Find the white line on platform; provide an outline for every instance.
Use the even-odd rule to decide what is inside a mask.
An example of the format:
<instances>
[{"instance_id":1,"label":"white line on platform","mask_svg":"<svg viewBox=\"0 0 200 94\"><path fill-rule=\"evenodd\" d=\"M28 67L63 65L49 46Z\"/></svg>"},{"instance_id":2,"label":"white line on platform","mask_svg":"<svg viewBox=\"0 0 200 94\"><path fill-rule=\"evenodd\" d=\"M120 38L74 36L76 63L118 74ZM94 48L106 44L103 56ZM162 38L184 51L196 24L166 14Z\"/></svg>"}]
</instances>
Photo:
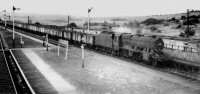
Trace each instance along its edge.
<instances>
[{"instance_id":1,"label":"white line on platform","mask_svg":"<svg viewBox=\"0 0 200 94\"><path fill-rule=\"evenodd\" d=\"M30 50L26 49L28 50L23 50L24 53L36 67L44 76L51 84L60 94L62 93L63 94L74 94L75 92L75 87L71 85L65 80L48 65L46 64L45 63L36 53L31 50Z\"/></svg>"}]
</instances>

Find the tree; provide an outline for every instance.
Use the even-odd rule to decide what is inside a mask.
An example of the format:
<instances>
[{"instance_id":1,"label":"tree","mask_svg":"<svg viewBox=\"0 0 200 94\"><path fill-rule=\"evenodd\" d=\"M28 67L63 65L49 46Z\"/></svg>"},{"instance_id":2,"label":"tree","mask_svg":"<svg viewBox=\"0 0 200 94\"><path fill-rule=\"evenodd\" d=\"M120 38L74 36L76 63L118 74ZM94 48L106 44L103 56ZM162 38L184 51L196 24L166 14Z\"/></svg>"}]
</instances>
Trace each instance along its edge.
<instances>
[{"instance_id":1,"label":"tree","mask_svg":"<svg viewBox=\"0 0 200 94\"><path fill-rule=\"evenodd\" d=\"M70 29L72 27L77 27L76 23L70 23L69 25Z\"/></svg>"},{"instance_id":2,"label":"tree","mask_svg":"<svg viewBox=\"0 0 200 94\"><path fill-rule=\"evenodd\" d=\"M136 34L142 34L142 29L140 28L138 28L136 32Z\"/></svg>"},{"instance_id":3,"label":"tree","mask_svg":"<svg viewBox=\"0 0 200 94\"><path fill-rule=\"evenodd\" d=\"M195 31L193 29L189 28L188 28L183 32L181 32L179 36L183 37L187 37L194 36L195 35Z\"/></svg>"},{"instance_id":4,"label":"tree","mask_svg":"<svg viewBox=\"0 0 200 94\"><path fill-rule=\"evenodd\" d=\"M35 22L35 25L41 25L40 22Z\"/></svg>"},{"instance_id":5,"label":"tree","mask_svg":"<svg viewBox=\"0 0 200 94\"><path fill-rule=\"evenodd\" d=\"M140 23L136 21L135 22L131 21L125 26L132 27L137 27L135 28L140 27Z\"/></svg>"},{"instance_id":6,"label":"tree","mask_svg":"<svg viewBox=\"0 0 200 94\"><path fill-rule=\"evenodd\" d=\"M193 36L195 35L195 31L190 28L187 28L185 31L186 37Z\"/></svg>"},{"instance_id":7,"label":"tree","mask_svg":"<svg viewBox=\"0 0 200 94\"><path fill-rule=\"evenodd\" d=\"M187 18L185 16L181 16L181 20L185 20Z\"/></svg>"},{"instance_id":8,"label":"tree","mask_svg":"<svg viewBox=\"0 0 200 94\"><path fill-rule=\"evenodd\" d=\"M153 26L152 27L151 25L150 30L153 32L157 30L157 27Z\"/></svg>"},{"instance_id":9,"label":"tree","mask_svg":"<svg viewBox=\"0 0 200 94\"><path fill-rule=\"evenodd\" d=\"M186 19L184 20L183 25L185 25L189 24L190 25L194 25L200 22L198 16L194 15L193 15L189 17L189 21Z\"/></svg>"},{"instance_id":10,"label":"tree","mask_svg":"<svg viewBox=\"0 0 200 94\"><path fill-rule=\"evenodd\" d=\"M176 21L176 18L174 17L169 20L171 21Z\"/></svg>"},{"instance_id":11,"label":"tree","mask_svg":"<svg viewBox=\"0 0 200 94\"><path fill-rule=\"evenodd\" d=\"M164 20L163 19L157 20L159 19L150 18L148 19L146 19L146 20L141 23L143 23L147 25L151 25L164 23L163 22Z\"/></svg>"}]
</instances>

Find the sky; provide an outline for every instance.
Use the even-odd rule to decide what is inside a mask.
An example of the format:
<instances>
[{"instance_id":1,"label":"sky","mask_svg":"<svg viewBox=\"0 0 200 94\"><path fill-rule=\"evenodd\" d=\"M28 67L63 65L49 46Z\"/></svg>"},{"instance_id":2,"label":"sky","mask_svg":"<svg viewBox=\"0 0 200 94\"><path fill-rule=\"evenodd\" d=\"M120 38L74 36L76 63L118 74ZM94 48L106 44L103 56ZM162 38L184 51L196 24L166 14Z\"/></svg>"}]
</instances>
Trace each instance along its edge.
<instances>
[{"instance_id":1,"label":"sky","mask_svg":"<svg viewBox=\"0 0 200 94\"><path fill-rule=\"evenodd\" d=\"M83 17L87 17L87 12L88 8L94 7L90 13L90 16L95 17L111 17L132 16L140 16L157 15L170 14L187 12L185 11L188 9L200 10L200 0L0 0L0 12L4 10L6 10L9 12L13 11L11 10L13 5L18 8L20 8L20 10L15 12L19 13L23 13L42 14L51 14L66 15L70 15Z\"/></svg>"}]
</instances>

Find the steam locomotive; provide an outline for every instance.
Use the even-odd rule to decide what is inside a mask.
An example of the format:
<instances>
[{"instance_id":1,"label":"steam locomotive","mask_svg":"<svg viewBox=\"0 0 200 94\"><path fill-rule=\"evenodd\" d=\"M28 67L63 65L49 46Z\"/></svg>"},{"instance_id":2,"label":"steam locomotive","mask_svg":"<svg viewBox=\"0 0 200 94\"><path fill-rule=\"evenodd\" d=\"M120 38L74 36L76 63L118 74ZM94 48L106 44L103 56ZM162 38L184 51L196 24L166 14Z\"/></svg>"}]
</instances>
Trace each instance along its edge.
<instances>
[{"instance_id":1,"label":"steam locomotive","mask_svg":"<svg viewBox=\"0 0 200 94\"><path fill-rule=\"evenodd\" d=\"M141 61L146 61L149 63L150 63L155 66L158 65L162 65L168 61L166 58L167 58L163 52L162 51L164 48L164 44L163 39L157 36L153 36L135 35L127 33L123 33L107 32L103 32L94 36L95 43L93 44L95 47L95 49L100 50L107 52L109 52L113 54L136 60L138 61L143 60Z\"/></svg>"}]
</instances>

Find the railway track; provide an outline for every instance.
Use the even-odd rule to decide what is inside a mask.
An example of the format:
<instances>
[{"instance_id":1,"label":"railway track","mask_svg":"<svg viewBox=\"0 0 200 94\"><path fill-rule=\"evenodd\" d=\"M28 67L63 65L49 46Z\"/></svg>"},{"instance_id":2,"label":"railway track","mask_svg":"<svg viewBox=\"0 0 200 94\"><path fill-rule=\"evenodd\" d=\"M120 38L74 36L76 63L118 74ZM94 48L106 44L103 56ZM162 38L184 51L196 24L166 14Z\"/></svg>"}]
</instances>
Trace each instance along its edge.
<instances>
[{"instance_id":1,"label":"railway track","mask_svg":"<svg viewBox=\"0 0 200 94\"><path fill-rule=\"evenodd\" d=\"M200 72L195 73L191 72L190 72L179 70L172 68L169 67L165 68L156 67L151 65L149 65L145 63L142 62L144 61L138 61L123 57L110 54L111 53L102 52L102 51L89 48L85 48L85 49L94 51L101 54L114 57L117 58L119 58L126 61L131 62L135 62L133 63L137 64L153 69L160 71L165 72L176 75L182 78L186 78L187 79L200 81ZM43 40L43 37L41 35L37 35L27 32L20 30L17 31L19 32L27 35L38 39ZM50 39L49 38L49 43L56 45L58 44L58 40ZM80 47L80 45L72 44L71 45L73 46ZM172 63L176 63L174 62L169 62ZM200 68L199 69L200 71Z\"/></svg>"},{"instance_id":2,"label":"railway track","mask_svg":"<svg viewBox=\"0 0 200 94\"><path fill-rule=\"evenodd\" d=\"M0 92L2 93L6 93L17 94L16 88L12 77L7 63L8 63L6 59L5 54L1 40L0 38L0 49L1 47L0 56L0 63L1 61L0 66L0 76L1 74L0 79Z\"/></svg>"},{"instance_id":3,"label":"railway track","mask_svg":"<svg viewBox=\"0 0 200 94\"><path fill-rule=\"evenodd\" d=\"M0 60L1 64L0 62L0 90L1 94L35 94L34 91L31 91L31 88L25 80L26 79L23 75L23 74L20 70L20 68L14 60L14 58L11 53L13 52L10 50L6 50L6 52L3 48L2 41L0 37L0 43L1 47L0 56L1 59Z\"/></svg>"}]
</instances>

